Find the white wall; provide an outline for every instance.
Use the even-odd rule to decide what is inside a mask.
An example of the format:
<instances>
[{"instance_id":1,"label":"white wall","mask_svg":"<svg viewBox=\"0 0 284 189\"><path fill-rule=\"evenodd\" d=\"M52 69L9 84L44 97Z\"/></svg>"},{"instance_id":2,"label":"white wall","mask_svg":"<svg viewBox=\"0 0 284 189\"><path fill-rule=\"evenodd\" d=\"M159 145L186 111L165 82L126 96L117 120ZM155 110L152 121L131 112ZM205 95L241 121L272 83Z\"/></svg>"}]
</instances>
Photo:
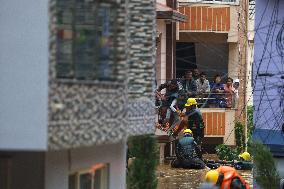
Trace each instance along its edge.
<instances>
[{"instance_id":1,"label":"white wall","mask_svg":"<svg viewBox=\"0 0 284 189\"><path fill-rule=\"evenodd\" d=\"M158 0L155 2L160 3L166 5L166 0Z\"/></svg>"},{"instance_id":2,"label":"white wall","mask_svg":"<svg viewBox=\"0 0 284 189\"><path fill-rule=\"evenodd\" d=\"M46 149L47 145L47 121L48 79L48 0L31 0L19 1L11 0L7 1L3 0L0 6L0 23L1 27L0 34L0 149L9 149L38 150Z\"/></svg>"},{"instance_id":3,"label":"white wall","mask_svg":"<svg viewBox=\"0 0 284 189\"><path fill-rule=\"evenodd\" d=\"M161 65L160 69L162 70L156 70L161 73L161 78L157 78L157 84L158 86L163 83L166 82L166 24L164 20L157 20L157 32L161 32L162 33L161 44Z\"/></svg>"},{"instance_id":4,"label":"white wall","mask_svg":"<svg viewBox=\"0 0 284 189\"><path fill-rule=\"evenodd\" d=\"M110 163L110 178L109 176L110 184L110 189L126 189L126 143L124 142L122 143L109 145L105 145L87 148L83 148L66 151L55 151L46 153L45 168L45 189L68 189L68 175L77 171L82 170L89 169L93 165L97 163Z\"/></svg>"},{"instance_id":5,"label":"white wall","mask_svg":"<svg viewBox=\"0 0 284 189\"><path fill-rule=\"evenodd\" d=\"M237 79L239 74L239 63L238 44L236 43L229 43L229 55L228 72L228 76L234 79Z\"/></svg>"},{"instance_id":6,"label":"white wall","mask_svg":"<svg viewBox=\"0 0 284 189\"><path fill-rule=\"evenodd\" d=\"M284 179L284 158L274 158L276 162L276 166L278 170L280 178Z\"/></svg>"}]
</instances>

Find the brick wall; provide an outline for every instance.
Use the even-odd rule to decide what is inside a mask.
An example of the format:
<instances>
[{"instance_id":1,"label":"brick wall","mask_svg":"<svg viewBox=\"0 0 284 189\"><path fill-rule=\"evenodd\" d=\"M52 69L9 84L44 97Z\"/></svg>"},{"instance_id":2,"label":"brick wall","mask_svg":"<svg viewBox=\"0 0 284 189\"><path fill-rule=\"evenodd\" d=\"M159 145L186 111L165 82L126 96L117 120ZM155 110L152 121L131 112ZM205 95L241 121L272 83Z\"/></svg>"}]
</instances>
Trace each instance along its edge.
<instances>
[{"instance_id":1,"label":"brick wall","mask_svg":"<svg viewBox=\"0 0 284 189\"><path fill-rule=\"evenodd\" d=\"M179 11L184 14L189 18L187 22L183 23L180 23L180 30L186 30L207 31L229 32L230 28L230 7L220 7L200 6L181 6L183 7L179 7Z\"/></svg>"}]
</instances>

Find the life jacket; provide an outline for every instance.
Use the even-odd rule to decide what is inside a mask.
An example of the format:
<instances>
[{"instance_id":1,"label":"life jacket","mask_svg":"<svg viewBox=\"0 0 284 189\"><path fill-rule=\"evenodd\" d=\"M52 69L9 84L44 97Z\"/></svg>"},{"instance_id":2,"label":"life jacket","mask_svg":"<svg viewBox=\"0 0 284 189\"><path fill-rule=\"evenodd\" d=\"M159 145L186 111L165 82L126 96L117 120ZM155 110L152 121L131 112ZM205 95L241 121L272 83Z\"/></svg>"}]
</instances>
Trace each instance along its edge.
<instances>
[{"instance_id":1,"label":"life jacket","mask_svg":"<svg viewBox=\"0 0 284 189\"><path fill-rule=\"evenodd\" d=\"M235 169L229 166L221 166L216 170L220 173L224 175L223 181L222 181L221 185L221 189L231 189L231 184L234 178L238 178L242 182L245 187L245 189L250 189L249 185L246 182L237 172Z\"/></svg>"},{"instance_id":2,"label":"life jacket","mask_svg":"<svg viewBox=\"0 0 284 189\"><path fill-rule=\"evenodd\" d=\"M195 158L193 157L197 157L195 150L195 145L194 138L192 136L186 135L183 138L179 139L178 144L177 142L176 153L178 155L181 160Z\"/></svg>"}]
</instances>

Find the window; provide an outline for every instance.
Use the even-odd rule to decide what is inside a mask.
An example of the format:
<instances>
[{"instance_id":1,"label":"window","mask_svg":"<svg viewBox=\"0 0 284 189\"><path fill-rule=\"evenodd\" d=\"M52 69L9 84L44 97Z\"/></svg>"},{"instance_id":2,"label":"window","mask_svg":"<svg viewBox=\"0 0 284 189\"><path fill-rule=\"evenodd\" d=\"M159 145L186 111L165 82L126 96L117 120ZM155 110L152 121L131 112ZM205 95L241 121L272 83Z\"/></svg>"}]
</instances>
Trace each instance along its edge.
<instances>
[{"instance_id":1,"label":"window","mask_svg":"<svg viewBox=\"0 0 284 189\"><path fill-rule=\"evenodd\" d=\"M57 28L56 45L57 49L56 54L56 71L57 78L65 78L89 80L99 79L102 80L110 80L114 78L113 74L115 67L114 63L115 55L114 47L116 42L114 35L116 32L116 8L114 8L115 4L104 0L57 0L56 9L56 24Z\"/></svg>"},{"instance_id":2,"label":"window","mask_svg":"<svg viewBox=\"0 0 284 189\"><path fill-rule=\"evenodd\" d=\"M81 171L74 173L69 176L69 189L108 189L109 187L109 183L108 185L109 179L109 164L104 164L100 163L93 166L88 170Z\"/></svg>"}]
</instances>

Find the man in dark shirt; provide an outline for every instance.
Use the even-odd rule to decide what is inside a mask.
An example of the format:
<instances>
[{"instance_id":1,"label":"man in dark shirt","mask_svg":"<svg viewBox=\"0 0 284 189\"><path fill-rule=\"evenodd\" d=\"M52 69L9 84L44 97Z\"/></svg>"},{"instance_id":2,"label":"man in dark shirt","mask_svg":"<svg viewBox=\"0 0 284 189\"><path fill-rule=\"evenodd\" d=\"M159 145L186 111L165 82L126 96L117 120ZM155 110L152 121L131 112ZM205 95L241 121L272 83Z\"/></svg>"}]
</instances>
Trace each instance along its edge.
<instances>
[{"instance_id":1,"label":"man in dark shirt","mask_svg":"<svg viewBox=\"0 0 284 189\"><path fill-rule=\"evenodd\" d=\"M193 80L193 76L192 71L187 71L185 74L185 76L182 82L183 89L185 92L187 96L187 98L191 97L195 97L197 89L196 83L194 79Z\"/></svg>"}]
</instances>

